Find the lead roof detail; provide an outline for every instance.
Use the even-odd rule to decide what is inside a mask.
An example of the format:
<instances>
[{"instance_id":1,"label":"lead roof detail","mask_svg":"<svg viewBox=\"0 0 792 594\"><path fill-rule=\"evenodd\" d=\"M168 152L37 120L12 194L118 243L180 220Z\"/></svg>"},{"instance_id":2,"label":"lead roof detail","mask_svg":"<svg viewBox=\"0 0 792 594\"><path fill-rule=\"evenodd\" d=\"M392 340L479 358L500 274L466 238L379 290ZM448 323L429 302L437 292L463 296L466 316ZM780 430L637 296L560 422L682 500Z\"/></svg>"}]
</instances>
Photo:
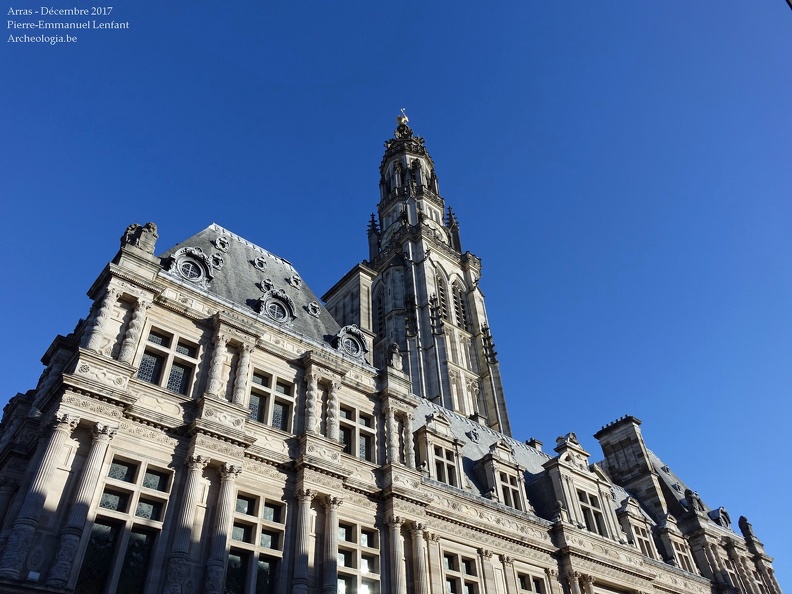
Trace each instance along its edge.
<instances>
[{"instance_id":1,"label":"lead roof detail","mask_svg":"<svg viewBox=\"0 0 792 594\"><path fill-rule=\"evenodd\" d=\"M291 263L236 235L215 223L159 255L164 273L176 281L230 303L252 315L317 342L333 345L341 328L304 281Z\"/></svg>"}]
</instances>

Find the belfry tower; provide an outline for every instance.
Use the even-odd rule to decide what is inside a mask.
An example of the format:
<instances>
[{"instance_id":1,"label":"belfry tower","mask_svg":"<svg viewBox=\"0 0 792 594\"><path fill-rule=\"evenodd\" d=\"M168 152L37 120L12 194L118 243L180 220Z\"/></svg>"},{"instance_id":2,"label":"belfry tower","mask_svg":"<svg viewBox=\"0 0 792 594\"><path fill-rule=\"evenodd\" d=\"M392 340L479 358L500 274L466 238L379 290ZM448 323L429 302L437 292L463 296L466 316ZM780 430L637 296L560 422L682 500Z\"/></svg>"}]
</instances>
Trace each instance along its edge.
<instances>
[{"instance_id":1,"label":"belfry tower","mask_svg":"<svg viewBox=\"0 0 792 594\"><path fill-rule=\"evenodd\" d=\"M369 259L354 268L324 296L328 309L341 324L356 324L372 338L373 364L381 369L396 345L402 356L403 371L409 376L415 394L507 435L511 434L497 358L487 319L483 296L478 286L481 275L481 261L474 254L462 250L458 220L440 195L437 175L423 138L415 136L402 109L393 138L385 141L385 152L380 167L380 197L377 216L372 214L368 229Z\"/></svg>"}]
</instances>

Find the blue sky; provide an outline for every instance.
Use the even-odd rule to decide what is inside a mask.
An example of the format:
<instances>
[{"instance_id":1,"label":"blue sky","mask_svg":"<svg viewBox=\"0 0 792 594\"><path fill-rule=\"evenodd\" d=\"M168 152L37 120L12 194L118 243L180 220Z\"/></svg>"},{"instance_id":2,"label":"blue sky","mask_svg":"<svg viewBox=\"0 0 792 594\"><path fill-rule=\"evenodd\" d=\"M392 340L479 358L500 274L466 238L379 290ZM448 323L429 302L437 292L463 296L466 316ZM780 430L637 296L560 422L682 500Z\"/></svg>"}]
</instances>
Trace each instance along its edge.
<instances>
[{"instance_id":1,"label":"blue sky","mask_svg":"<svg viewBox=\"0 0 792 594\"><path fill-rule=\"evenodd\" d=\"M792 547L781 506L792 488L786 442L792 383L792 246L790 241L792 181L792 12L783 0L666 1L450 3L221 0L135 0L114 7L113 19L130 22L129 31L83 31L74 45L5 44L0 51L2 141L0 145L0 194L6 223L0 237L4 259L2 400L34 386L41 369L38 361L56 333L68 333L90 305L84 293L115 251L122 231L132 222L159 224L161 252L214 221L293 262L319 295L367 253L365 227L378 198L378 165L399 108L406 107L415 132L425 137L437 167L441 192L461 219L463 247L483 258L485 292L516 438L537 437L551 450L557 436L573 430L598 460L595 430L626 413L641 418L648 445L712 505L749 518L776 563L781 586L792 592Z\"/></svg>"}]
</instances>

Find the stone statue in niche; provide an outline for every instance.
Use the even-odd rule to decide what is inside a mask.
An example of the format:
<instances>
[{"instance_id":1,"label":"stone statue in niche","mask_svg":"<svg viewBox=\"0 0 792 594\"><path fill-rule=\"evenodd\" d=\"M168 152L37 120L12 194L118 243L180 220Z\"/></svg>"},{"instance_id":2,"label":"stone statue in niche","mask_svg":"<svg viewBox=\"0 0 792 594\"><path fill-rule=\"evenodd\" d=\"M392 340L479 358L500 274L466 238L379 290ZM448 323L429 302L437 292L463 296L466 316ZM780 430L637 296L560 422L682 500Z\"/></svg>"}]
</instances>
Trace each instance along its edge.
<instances>
[{"instance_id":1,"label":"stone statue in niche","mask_svg":"<svg viewBox=\"0 0 792 594\"><path fill-rule=\"evenodd\" d=\"M158 236L156 223L149 222L144 225L134 224L129 225L121 239L121 247L130 246L136 247L147 253L152 254L155 252L155 246Z\"/></svg>"}]
</instances>

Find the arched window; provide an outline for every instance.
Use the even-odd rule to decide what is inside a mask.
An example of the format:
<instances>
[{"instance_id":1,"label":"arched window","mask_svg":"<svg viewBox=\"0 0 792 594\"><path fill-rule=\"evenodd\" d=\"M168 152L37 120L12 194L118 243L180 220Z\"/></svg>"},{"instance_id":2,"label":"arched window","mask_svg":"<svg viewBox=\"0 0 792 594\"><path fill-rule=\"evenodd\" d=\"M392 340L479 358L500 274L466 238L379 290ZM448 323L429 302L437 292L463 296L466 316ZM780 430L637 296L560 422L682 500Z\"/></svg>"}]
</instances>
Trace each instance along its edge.
<instances>
[{"instance_id":1,"label":"arched window","mask_svg":"<svg viewBox=\"0 0 792 594\"><path fill-rule=\"evenodd\" d=\"M440 274L436 274L435 279L437 290L438 303L440 310L441 317L445 320L448 320L448 303L446 285Z\"/></svg>"},{"instance_id":2,"label":"arched window","mask_svg":"<svg viewBox=\"0 0 792 594\"><path fill-rule=\"evenodd\" d=\"M458 326L466 330L468 329L468 318L466 298L462 287L458 283L454 283L452 291L453 295L454 306L456 321Z\"/></svg>"},{"instance_id":3,"label":"arched window","mask_svg":"<svg viewBox=\"0 0 792 594\"><path fill-rule=\"evenodd\" d=\"M384 307L384 292L381 288L377 293L375 299L375 331L378 338L384 338L385 334Z\"/></svg>"}]
</instances>

